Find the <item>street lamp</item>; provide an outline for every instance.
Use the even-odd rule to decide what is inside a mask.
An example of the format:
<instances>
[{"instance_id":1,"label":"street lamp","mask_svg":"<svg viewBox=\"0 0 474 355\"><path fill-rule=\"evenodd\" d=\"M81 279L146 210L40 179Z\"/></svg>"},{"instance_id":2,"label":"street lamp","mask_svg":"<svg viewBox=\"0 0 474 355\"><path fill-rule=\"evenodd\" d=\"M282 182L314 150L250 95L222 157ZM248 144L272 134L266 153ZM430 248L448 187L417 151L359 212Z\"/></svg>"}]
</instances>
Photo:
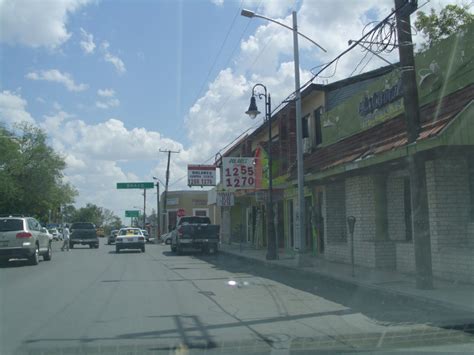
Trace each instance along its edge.
<instances>
[{"instance_id":1,"label":"street lamp","mask_svg":"<svg viewBox=\"0 0 474 355\"><path fill-rule=\"evenodd\" d=\"M250 101L250 106L246 112L250 117L251 119L255 119L259 112L256 103L256 96L260 99L265 98L265 116L268 127L268 177L269 183L267 205L267 249L266 260L273 260L278 259L277 249L276 234L274 228L273 198L272 155L272 127L271 104L271 98L269 92L267 95L267 88L261 84L255 84L252 89L252 95ZM264 90L264 94L255 92L256 87L260 87Z\"/></svg>"},{"instance_id":2,"label":"street lamp","mask_svg":"<svg viewBox=\"0 0 474 355\"><path fill-rule=\"evenodd\" d=\"M299 227L298 234L300 253L306 252L305 227L305 211L304 188L303 150L303 131L302 133L301 102L300 80L299 61L298 36L299 35L303 37L325 52L327 51L318 44L297 30L297 16L296 11L292 11L293 27L288 26L273 19L255 13L249 10L243 9L240 14L245 17L251 18L255 17L264 19L277 24L292 31L293 33L294 60L295 82L295 95L296 117L296 130L297 152L297 176L298 198L298 207L297 222ZM300 257L299 260L300 265L305 264Z\"/></svg>"}]
</instances>

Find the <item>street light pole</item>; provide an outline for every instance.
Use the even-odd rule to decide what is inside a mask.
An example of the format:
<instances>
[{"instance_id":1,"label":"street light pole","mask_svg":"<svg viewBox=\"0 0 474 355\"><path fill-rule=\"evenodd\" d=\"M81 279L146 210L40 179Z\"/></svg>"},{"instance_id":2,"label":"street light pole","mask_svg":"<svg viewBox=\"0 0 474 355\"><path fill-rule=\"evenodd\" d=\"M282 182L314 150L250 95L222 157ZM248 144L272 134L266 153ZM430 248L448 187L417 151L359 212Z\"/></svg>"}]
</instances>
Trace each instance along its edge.
<instances>
[{"instance_id":1,"label":"street light pole","mask_svg":"<svg viewBox=\"0 0 474 355\"><path fill-rule=\"evenodd\" d=\"M273 196L273 178L272 169L273 165L272 142L272 126L271 103L271 97L269 93L267 95L267 90L265 86L261 84L255 84L252 90L252 94L249 108L246 112L253 120L259 113L256 103L256 95L260 98L265 97L265 115L268 127L268 185L267 214L267 249L266 260L273 260L278 259L276 235L274 225ZM255 87L260 87L264 89L264 94L255 94Z\"/></svg>"},{"instance_id":2,"label":"street light pole","mask_svg":"<svg viewBox=\"0 0 474 355\"><path fill-rule=\"evenodd\" d=\"M297 26L297 15L296 10L292 12L293 27L291 27L272 19L255 13L249 10L243 9L241 15L249 18L258 17L272 22L293 31L294 66L295 76L295 95L296 117L297 164L298 210L297 219L299 246L299 255L298 262L301 267L305 264L301 255L306 251L306 246L305 231L306 231L304 191L304 178L303 155L303 139L301 109L300 71L299 68L299 58L298 35L300 35L318 47L325 52L327 51L317 43L298 31Z\"/></svg>"}]
</instances>

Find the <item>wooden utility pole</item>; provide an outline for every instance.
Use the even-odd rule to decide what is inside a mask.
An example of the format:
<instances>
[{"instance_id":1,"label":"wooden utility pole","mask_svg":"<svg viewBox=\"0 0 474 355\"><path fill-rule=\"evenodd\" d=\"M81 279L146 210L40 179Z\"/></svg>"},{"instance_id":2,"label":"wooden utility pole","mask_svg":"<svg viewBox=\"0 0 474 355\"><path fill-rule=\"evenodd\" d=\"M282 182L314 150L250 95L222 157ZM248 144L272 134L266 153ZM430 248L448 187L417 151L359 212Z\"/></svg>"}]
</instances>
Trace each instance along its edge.
<instances>
[{"instance_id":1,"label":"wooden utility pole","mask_svg":"<svg viewBox=\"0 0 474 355\"><path fill-rule=\"evenodd\" d=\"M416 152L407 157L410 182L412 213L412 223L416 271L416 286L420 289L433 289L431 250L431 244L429 226L429 217L425 165L425 159L421 153ZM414 3L416 8L416 1L410 0L395 0L396 9L401 9L396 13L397 29L401 73L407 132L408 145L415 144L421 130L418 95L413 46L410 21L411 7Z\"/></svg>"},{"instance_id":2,"label":"wooden utility pole","mask_svg":"<svg viewBox=\"0 0 474 355\"><path fill-rule=\"evenodd\" d=\"M167 153L168 155L167 165L166 176L165 188L164 195L164 200L163 205L164 203L163 214L163 229L166 228L167 232L169 232L168 227L166 224L167 204L167 199L169 180L169 171L170 165L171 153L180 153L180 151L162 150L161 148L159 151L163 153Z\"/></svg>"}]
</instances>

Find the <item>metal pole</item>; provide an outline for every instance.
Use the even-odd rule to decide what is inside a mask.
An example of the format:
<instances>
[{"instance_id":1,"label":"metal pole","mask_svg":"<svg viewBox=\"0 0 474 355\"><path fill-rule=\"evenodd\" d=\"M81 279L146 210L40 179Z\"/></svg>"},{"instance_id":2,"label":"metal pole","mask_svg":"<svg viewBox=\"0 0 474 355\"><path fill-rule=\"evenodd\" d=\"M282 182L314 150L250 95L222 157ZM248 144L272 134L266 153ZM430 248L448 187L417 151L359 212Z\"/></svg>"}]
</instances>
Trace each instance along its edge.
<instances>
[{"instance_id":1,"label":"metal pole","mask_svg":"<svg viewBox=\"0 0 474 355\"><path fill-rule=\"evenodd\" d=\"M305 234L306 230L305 217L304 182L303 153L303 141L301 112L302 110L300 84L299 55L297 21L297 15L296 11L292 11L293 25L293 33L294 55L295 87L296 124L297 161L297 165L298 211L297 215L298 217L297 222L299 227L298 232L298 236L300 244L299 247L299 257L298 261L300 265L304 264L301 254L306 251L306 243Z\"/></svg>"},{"instance_id":2,"label":"metal pole","mask_svg":"<svg viewBox=\"0 0 474 355\"><path fill-rule=\"evenodd\" d=\"M159 241L161 228L160 223L160 206L159 199L160 195L159 188L159 182L158 180L156 184L157 190L157 238L156 242L158 245Z\"/></svg>"},{"instance_id":3,"label":"metal pole","mask_svg":"<svg viewBox=\"0 0 474 355\"><path fill-rule=\"evenodd\" d=\"M269 193L267 207L267 238L268 248L266 258L268 260L273 260L278 258L277 252L276 235L274 225L273 200L273 184L272 163L273 159L272 154L272 126L271 103L271 98L269 93L267 97L266 89L265 92L265 108L268 127L268 169L269 189Z\"/></svg>"},{"instance_id":4,"label":"metal pole","mask_svg":"<svg viewBox=\"0 0 474 355\"><path fill-rule=\"evenodd\" d=\"M144 202L143 215L143 229L145 229L146 219L146 189L144 189L144 195L143 193L144 198Z\"/></svg>"}]
</instances>

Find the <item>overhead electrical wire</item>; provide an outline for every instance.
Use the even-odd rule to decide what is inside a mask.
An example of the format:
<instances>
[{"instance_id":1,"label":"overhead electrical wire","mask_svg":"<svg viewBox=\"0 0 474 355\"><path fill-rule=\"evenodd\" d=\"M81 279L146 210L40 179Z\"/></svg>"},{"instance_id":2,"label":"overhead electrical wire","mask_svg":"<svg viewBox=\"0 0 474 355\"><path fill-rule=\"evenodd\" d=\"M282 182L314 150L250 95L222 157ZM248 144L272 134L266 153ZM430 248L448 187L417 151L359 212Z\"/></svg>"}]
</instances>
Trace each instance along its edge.
<instances>
[{"instance_id":1,"label":"overhead electrical wire","mask_svg":"<svg viewBox=\"0 0 474 355\"><path fill-rule=\"evenodd\" d=\"M333 64L338 62L340 58L345 55L369 37L375 33L374 38L384 39L381 43L381 47L377 48L380 51L393 51L393 45L386 40L393 40L393 21L392 16L406 6L406 4L400 7L395 9L381 21L365 34L363 33L361 37L357 40L352 42L347 49L343 51L329 62L324 65L313 68L323 67L315 73L311 72L313 75L310 79L300 86L299 90L302 91L318 77L325 70ZM293 98L296 94L296 89L285 99L272 110L271 114L277 111L282 105L294 100ZM184 176L173 182L172 185L177 183L187 176ZM390 26L388 30L383 30L382 27L386 25ZM206 160L206 162L215 157L216 154ZM218 153L224 150L222 149L218 151ZM222 111L224 106L220 107ZM243 133L238 136L241 137L244 133ZM247 131L254 127L250 127ZM369 63L367 62L365 66ZM396 40L396 33L395 38Z\"/></svg>"}]
</instances>

